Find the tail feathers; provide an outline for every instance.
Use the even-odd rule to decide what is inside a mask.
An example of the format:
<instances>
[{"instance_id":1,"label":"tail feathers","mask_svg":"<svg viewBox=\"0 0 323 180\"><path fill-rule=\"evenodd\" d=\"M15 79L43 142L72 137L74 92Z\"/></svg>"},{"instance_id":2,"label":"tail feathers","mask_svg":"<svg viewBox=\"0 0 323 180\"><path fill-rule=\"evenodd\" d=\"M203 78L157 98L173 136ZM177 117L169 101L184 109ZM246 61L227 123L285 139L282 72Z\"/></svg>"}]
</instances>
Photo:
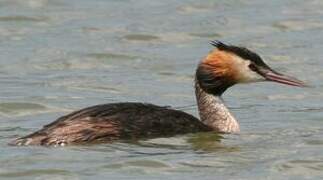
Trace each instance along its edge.
<instances>
[{"instance_id":1,"label":"tail feathers","mask_svg":"<svg viewBox=\"0 0 323 180\"><path fill-rule=\"evenodd\" d=\"M32 140L31 138L20 138L15 140L14 140L8 143L9 145L14 146L22 146L29 145Z\"/></svg>"},{"instance_id":2,"label":"tail feathers","mask_svg":"<svg viewBox=\"0 0 323 180\"><path fill-rule=\"evenodd\" d=\"M9 145L16 146L20 146L37 145L43 145L43 143L46 138L45 136L30 135L28 136L22 137L14 140L8 143Z\"/></svg>"}]
</instances>

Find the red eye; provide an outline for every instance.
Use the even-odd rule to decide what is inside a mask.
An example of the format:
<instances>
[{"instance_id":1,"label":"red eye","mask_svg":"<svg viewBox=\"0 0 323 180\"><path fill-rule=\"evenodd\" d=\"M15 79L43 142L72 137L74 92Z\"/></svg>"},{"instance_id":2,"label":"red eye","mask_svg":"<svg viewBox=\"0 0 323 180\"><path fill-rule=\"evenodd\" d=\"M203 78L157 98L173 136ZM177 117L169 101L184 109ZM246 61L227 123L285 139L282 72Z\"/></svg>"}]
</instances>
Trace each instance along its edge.
<instances>
[{"instance_id":1,"label":"red eye","mask_svg":"<svg viewBox=\"0 0 323 180\"><path fill-rule=\"evenodd\" d=\"M250 64L249 67L252 71L257 71L257 67L253 64Z\"/></svg>"}]
</instances>

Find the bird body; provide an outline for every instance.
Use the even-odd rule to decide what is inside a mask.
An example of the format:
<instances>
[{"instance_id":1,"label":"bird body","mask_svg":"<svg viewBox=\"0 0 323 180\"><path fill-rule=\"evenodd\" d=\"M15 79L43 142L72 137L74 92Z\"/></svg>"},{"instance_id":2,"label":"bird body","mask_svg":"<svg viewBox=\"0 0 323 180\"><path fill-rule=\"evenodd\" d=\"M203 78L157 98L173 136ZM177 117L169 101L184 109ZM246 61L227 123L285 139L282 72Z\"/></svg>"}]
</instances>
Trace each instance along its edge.
<instances>
[{"instance_id":1,"label":"bird body","mask_svg":"<svg viewBox=\"0 0 323 180\"><path fill-rule=\"evenodd\" d=\"M81 144L85 142L111 142L120 139L125 139L129 140L133 139L159 137L167 137L180 134L190 133L204 131L210 131L211 129L193 116L187 113L167 107L158 106L150 104L126 102L128 103L116 103L99 105L83 109L64 116L45 126L40 130L25 137L15 141L15 144L20 145L56 145L77 144Z\"/></svg>"},{"instance_id":2,"label":"bird body","mask_svg":"<svg viewBox=\"0 0 323 180\"><path fill-rule=\"evenodd\" d=\"M225 90L237 83L247 83L261 81L272 81L295 86L304 86L304 83L296 79L276 72L263 62L259 55L245 48L236 46L228 45L218 41L212 41L212 45L217 47L207 55L200 63L197 68L195 76L195 92L200 118L199 119L187 113L167 107L158 106L150 104L140 103L116 103L93 106L68 114L45 126L40 130L21 138L19 138L10 143L13 145L58 145L79 144L101 142L112 142L118 140L124 140L144 138L167 137L179 134L193 133L204 131L213 131L221 133L237 133L240 129L238 122L223 103L221 96Z\"/></svg>"}]
</instances>

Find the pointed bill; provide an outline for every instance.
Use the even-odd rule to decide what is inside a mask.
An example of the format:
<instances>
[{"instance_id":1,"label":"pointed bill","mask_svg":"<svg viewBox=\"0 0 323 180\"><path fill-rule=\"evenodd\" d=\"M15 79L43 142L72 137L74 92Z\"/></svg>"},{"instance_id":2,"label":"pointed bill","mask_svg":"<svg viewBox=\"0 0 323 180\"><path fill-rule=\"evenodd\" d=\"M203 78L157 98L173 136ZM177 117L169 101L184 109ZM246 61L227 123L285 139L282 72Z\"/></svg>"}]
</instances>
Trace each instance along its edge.
<instances>
[{"instance_id":1,"label":"pointed bill","mask_svg":"<svg viewBox=\"0 0 323 180\"><path fill-rule=\"evenodd\" d=\"M307 87L307 86L304 82L297 79L293 77L281 74L270 70L271 71L264 72L262 73L264 77L266 80L280 83L293 86L302 87Z\"/></svg>"}]
</instances>

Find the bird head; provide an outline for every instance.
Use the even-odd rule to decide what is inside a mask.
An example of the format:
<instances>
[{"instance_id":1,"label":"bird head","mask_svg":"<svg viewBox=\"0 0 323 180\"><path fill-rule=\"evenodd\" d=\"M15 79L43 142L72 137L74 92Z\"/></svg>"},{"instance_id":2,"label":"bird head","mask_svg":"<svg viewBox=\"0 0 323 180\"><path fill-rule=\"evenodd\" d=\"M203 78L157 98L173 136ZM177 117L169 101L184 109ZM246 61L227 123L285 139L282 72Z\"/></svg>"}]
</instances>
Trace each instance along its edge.
<instances>
[{"instance_id":1,"label":"bird head","mask_svg":"<svg viewBox=\"0 0 323 180\"><path fill-rule=\"evenodd\" d=\"M202 60L197 69L196 74L196 79L200 87L208 93L217 95L221 95L226 89L238 83L248 83L266 81L271 81L289 85L294 86L304 87L305 83L295 78L279 73L268 66L262 59L259 55L247 49L247 48L230 45L225 44L219 41L212 41L211 44L216 47Z\"/></svg>"}]
</instances>

